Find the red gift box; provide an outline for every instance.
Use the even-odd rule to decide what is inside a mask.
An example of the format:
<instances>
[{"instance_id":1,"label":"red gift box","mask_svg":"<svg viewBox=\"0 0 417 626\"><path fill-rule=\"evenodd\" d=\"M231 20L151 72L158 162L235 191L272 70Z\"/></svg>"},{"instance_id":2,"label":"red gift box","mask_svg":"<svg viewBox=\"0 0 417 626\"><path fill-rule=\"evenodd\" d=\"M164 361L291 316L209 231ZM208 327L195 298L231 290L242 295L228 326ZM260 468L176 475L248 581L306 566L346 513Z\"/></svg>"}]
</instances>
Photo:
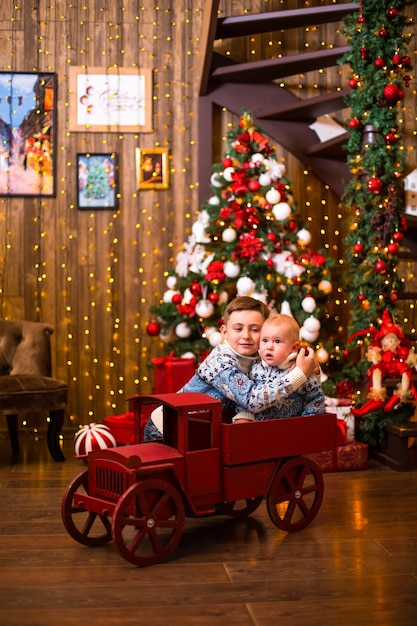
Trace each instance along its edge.
<instances>
[{"instance_id":1,"label":"red gift box","mask_svg":"<svg viewBox=\"0 0 417 626\"><path fill-rule=\"evenodd\" d=\"M176 357L171 354L165 357L160 357L152 359L154 374L154 393L175 393L180 389L191 379L195 372L195 362L194 358L186 358Z\"/></svg>"},{"instance_id":2,"label":"red gift box","mask_svg":"<svg viewBox=\"0 0 417 626\"><path fill-rule=\"evenodd\" d=\"M337 447L335 449L312 453L305 455L316 463L323 472L350 471L367 469L368 463L368 445L357 441L353 441Z\"/></svg>"},{"instance_id":3,"label":"red gift box","mask_svg":"<svg viewBox=\"0 0 417 626\"><path fill-rule=\"evenodd\" d=\"M137 419L133 411L130 411L123 414L104 417L103 423L110 428L111 432L116 439L117 445L121 445L137 443L141 440L143 441L144 428L154 407L143 407L139 418ZM141 437L139 439L139 432L141 433Z\"/></svg>"}]
</instances>

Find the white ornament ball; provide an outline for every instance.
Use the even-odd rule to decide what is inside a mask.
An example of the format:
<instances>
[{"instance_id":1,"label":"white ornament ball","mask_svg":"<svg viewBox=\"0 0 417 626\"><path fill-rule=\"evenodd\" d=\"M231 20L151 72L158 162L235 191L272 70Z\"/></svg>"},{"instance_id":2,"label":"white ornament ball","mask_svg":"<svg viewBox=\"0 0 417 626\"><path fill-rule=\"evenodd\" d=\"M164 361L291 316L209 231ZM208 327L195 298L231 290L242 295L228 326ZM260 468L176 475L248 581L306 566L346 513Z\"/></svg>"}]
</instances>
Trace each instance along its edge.
<instances>
[{"instance_id":1,"label":"white ornament ball","mask_svg":"<svg viewBox=\"0 0 417 626\"><path fill-rule=\"evenodd\" d=\"M266 192L265 197L268 203L272 205L274 205L280 202L281 196L280 192L276 189L275 188L271 188Z\"/></svg>"},{"instance_id":2,"label":"white ornament ball","mask_svg":"<svg viewBox=\"0 0 417 626\"><path fill-rule=\"evenodd\" d=\"M328 360L329 358L329 354L322 346L316 353L316 357L317 361L321 364L325 364Z\"/></svg>"},{"instance_id":3,"label":"white ornament ball","mask_svg":"<svg viewBox=\"0 0 417 626\"><path fill-rule=\"evenodd\" d=\"M175 334L180 338L183 339L190 337L192 331L188 324L185 322L181 322L176 326L175 330Z\"/></svg>"},{"instance_id":4,"label":"white ornament ball","mask_svg":"<svg viewBox=\"0 0 417 626\"><path fill-rule=\"evenodd\" d=\"M210 317L214 312L214 305L208 300L202 299L197 302L195 309L198 316L205 319L206 318Z\"/></svg>"},{"instance_id":5,"label":"white ornament ball","mask_svg":"<svg viewBox=\"0 0 417 626\"><path fill-rule=\"evenodd\" d=\"M231 182L232 182L233 178L233 175L235 171L234 167L228 167L224 169L223 173L223 177L226 181Z\"/></svg>"},{"instance_id":6,"label":"white ornament ball","mask_svg":"<svg viewBox=\"0 0 417 626\"><path fill-rule=\"evenodd\" d=\"M212 332L208 338L208 341L211 347L215 347L221 343L222 339L222 335L219 331L215 331L213 334Z\"/></svg>"},{"instance_id":7,"label":"white ornament ball","mask_svg":"<svg viewBox=\"0 0 417 626\"><path fill-rule=\"evenodd\" d=\"M212 206L218 206L220 203L220 199L216 196L211 196L208 201L208 203Z\"/></svg>"},{"instance_id":8,"label":"white ornament ball","mask_svg":"<svg viewBox=\"0 0 417 626\"><path fill-rule=\"evenodd\" d=\"M94 450L104 449L114 447L117 445L116 440L110 429L104 424L91 423L83 427L74 435L74 450L76 456L84 456Z\"/></svg>"},{"instance_id":9,"label":"white ornament ball","mask_svg":"<svg viewBox=\"0 0 417 626\"><path fill-rule=\"evenodd\" d=\"M297 232L297 238L300 244L306 246L310 244L312 238L311 234L307 229L303 228Z\"/></svg>"},{"instance_id":10,"label":"white ornament ball","mask_svg":"<svg viewBox=\"0 0 417 626\"><path fill-rule=\"evenodd\" d=\"M181 358L186 359L196 359L196 355L190 351L188 351L181 355Z\"/></svg>"},{"instance_id":11,"label":"white ornament ball","mask_svg":"<svg viewBox=\"0 0 417 626\"><path fill-rule=\"evenodd\" d=\"M271 184L271 176L268 172L264 172L259 175L259 179L258 179L261 186L267 186Z\"/></svg>"},{"instance_id":12,"label":"white ornament ball","mask_svg":"<svg viewBox=\"0 0 417 626\"><path fill-rule=\"evenodd\" d=\"M222 233L222 240L227 243L230 243L236 240L237 236L237 235L236 231L232 228L226 228Z\"/></svg>"},{"instance_id":13,"label":"white ornament ball","mask_svg":"<svg viewBox=\"0 0 417 626\"><path fill-rule=\"evenodd\" d=\"M168 289L172 290L175 289L177 281L177 280L176 276L169 276L167 279L166 284L168 288Z\"/></svg>"},{"instance_id":14,"label":"white ornament ball","mask_svg":"<svg viewBox=\"0 0 417 626\"><path fill-rule=\"evenodd\" d=\"M171 329L166 333L160 333L159 337L162 342L166 344L171 343L174 339L174 334L173 329Z\"/></svg>"},{"instance_id":15,"label":"white ornament ball","mask_svg":"<svg viewBox=\"0 0 417 626\"><path fill-rule=\"evenodd\" d=\"M320 329L321 325L320 321L316 318L312 316L310 316L304 321L303 325L305 329L309 332L318 332Z\"/></svg>"},{"instance_id":16,"label":"white ornament ball","mask_svg":"<svg viewBox=\"0 0 417 626\"><path fill-rule=\"evenodd\" d=\"M255 285L253 281L250 277L246 277L244 276L240 278L239 278L236 284L237 295L240 296L249 296L254 291Z\"/></svg>"},{"instance_id":17,"label":"white ornament ball","mask_svg":"<svg viewBox=\"0 0 417 626\"><path fill-rule=\"evenodd\" d=\"M264 160L264 156L260 153L255 153L252 155L251 162L251 163L258 164L263 163Z\"/></svg>"},{"instance_id":18,"label":"white ornament ball","mask_svg":"<svg viewBox=\"0 0 417 626\"><path fill-rule=\"evenodd\" d=\"M223 268L224 272L228 278L236 278L240 273L241 269L239 264L231 262L232 261L226 261Z\"/></svg>"},{"instance_id":19,"label":"white ornament ball","mask_svg":"<svg viewBox=\"0 0 417 626\"><path fill-rule=\"evenodd\" d=\"M304 340L309 343L312 343L317 340L318 336L318 331L316 332L311 332L307 330L303 325L300 330L300 338Z\"/></svg>"},{"instance_id":20,"label":"white ornament ball","mask_svg":"<svg viewBox=\"0 0 417 626\"><path fill-rule=\"evenodd\" d=\"M214 173L211 175L210 182L213 187L220 188L224 186L224 183L217 173Z\"/></svg>"},{"instance_id":21,"label":"white ornament ball","mask_svg":"<svg viewBox=\"0 0 417 626\"><path fill-rule=\"evenodd\" d=\"M250 294L253 299L263 302L265 304L267 304L267 294L254 291L254 292Z\"/></svg>"},{"instance_id":22,"label":"white ornament ball","mask_svg":"<svg viewBox=\"0 0 417 626\"><path fill-rule=\"evenodd\" d=\"M291 208L289 204L285 202L280 202L276 204L272 207L272 212L274 216L278 221L282 221L286 219L288 219L291 214Z\"/></svg>"},{"instance_id":23,"label":"white ornament ball","mask_svg":"<svg viewBox=\"0 0 417 626\"><path fill-rule=\"evenodd\" d=\"M324 279L320 281L318 285L318 289L326 295L330 294L332 291L332 285L330 281Z\"/></svg>"},{"instance_id":24,"label":"white ornament ball","mask_svg":"<svg viewBox=\"0 0 417 626\"><path fill-rule=\"evenodd\" d=\"M308 313L312 313L315 310L317 305L315 299L311 296L307 296L302 300L301 305L303 310Z\"/></svg>"},{"instance_id":25,"label":"white ornament ball","mask_svg":"<svg viewBox=\"0 0 417 626\"><path fill-rule=\"evenodd\" d=\"M216 332L218 332L217 331L216 327L212 326L208 326L204 328L204 333L207 339L211 336L210 335Z\"/></svg>"}]
</instances>

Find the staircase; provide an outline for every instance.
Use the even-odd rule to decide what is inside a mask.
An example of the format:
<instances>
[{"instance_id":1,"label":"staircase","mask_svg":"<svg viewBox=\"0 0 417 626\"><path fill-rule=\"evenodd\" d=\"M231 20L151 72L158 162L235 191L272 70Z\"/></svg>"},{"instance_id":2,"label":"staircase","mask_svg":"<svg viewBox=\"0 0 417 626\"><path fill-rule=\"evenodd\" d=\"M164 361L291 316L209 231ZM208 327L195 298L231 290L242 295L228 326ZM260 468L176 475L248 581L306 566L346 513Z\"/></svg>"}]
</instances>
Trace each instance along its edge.
<instances>
[{"instance_id":1,"label":"staircase","mask_svg":"<svg viewBox=\"0 0 417 626\"><path fill-rule=\"evenodd\" d=\"M297 98L274 81L297 74L337 65L339 59L348 51L348 47L331 48L312 52L305 52L280 58L240 63L213 50L215 41L222 39L257 35L262 33L299 28L327 23L335 23L335 28L340 26L345 15L358 9L358 4L349 2L334 5L278 11L232 17L218 18L219 0L206 0L204 8L199 97L199 163L200 197L201 201L211 195L207 173L215 161L212 146L213 129L216 107L224 107L239 116L244 108L249 110L257 123L268 136L289 151L308 167L339 196L343 194L344 182L350 176L343 147L347 139L347 132L329 141L320 142L316 133L308 127L320 116L333 113L347 107L343 100L348 90L339 90L303 100Z\"/></svg>"}]
</instances>

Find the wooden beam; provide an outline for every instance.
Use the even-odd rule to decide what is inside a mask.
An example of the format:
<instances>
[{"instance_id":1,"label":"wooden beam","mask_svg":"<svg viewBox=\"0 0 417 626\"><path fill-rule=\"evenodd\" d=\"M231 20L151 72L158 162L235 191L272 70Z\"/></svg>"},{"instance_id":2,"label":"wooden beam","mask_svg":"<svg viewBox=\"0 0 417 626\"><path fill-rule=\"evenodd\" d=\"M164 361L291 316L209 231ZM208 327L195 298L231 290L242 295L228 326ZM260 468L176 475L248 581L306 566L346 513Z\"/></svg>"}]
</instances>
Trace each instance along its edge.
<instances>
[{"instance_id":1,"label":"wooden beam","mask_svg":"<svg viewBox=\"0 0 417 626\"><path fill-rule=\"evenodd\" d=\"M199 86L199 96L202 96L206 94L212 66L213 48L217 23L217 17L219 4L220 0L205 0L204 5L202 23L202 32L200 40L200 47L199 51L200 55Z\"/></svg>"},{"instance_id":2,"label":"wooden beam","mask_svg":"<svg viewBox=\"0 0 417 626\"><path fill-rule=\"evenodd\" d=\"M351 90L347 89L324 94L316 97L300 100L295 104L289 105L282 105L262 112L258 115L261 119L290 120L313 121L319 117L348 107L343 100Z\"/></svg>"},{"instance_id":3,"label":"wooden beam","mask_svg":"<svg viewBox=\"0 0 417 626\"><path fill-rule=\"evenodd\" d=\"M262 83L289 76L335 65L339 59L350 50L350 45L331 49L321 50L315 52L293 55L283 58L244 63L235 64L231 66L215 68L212 73L212 79L218 82L240 83L244 82L249 83Z\"/></svg>"},{"instance_id":4,"label":"wooden beam","mask_svg":"<svg viewBox=\"0 0 417 626\"><path fill-rule=\"evenodd\" d=\"M231 38L293 28L299 28L311 25L340 21L348 14L359 10L359 5L356 3L346 3L333 6L326 6L310 8L302 8L294 10L282 11L277 11L232 17L219 18L217 21L217 27L215 35L215 39Z\"/></svg>"}]
</instances>

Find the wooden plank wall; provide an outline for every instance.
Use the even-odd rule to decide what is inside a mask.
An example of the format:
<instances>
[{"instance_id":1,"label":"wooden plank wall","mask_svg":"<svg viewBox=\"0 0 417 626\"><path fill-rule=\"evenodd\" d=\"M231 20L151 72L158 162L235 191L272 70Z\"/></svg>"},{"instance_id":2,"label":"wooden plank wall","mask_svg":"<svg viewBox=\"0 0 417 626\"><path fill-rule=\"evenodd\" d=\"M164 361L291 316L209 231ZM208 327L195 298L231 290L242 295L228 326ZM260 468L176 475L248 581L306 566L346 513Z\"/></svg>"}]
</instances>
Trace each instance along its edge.
<instances>
[{"instance_id":1,"label":"wooden plank wall","mask_svg":"<svg viewBox=\"0 0 417 626\"><path fill-rule=\"evenodd\" d=\"M68 429L127 410L127 398L135 393L152 391L150 358L162 355L162 344L146 335L149 306L159 300L165 288L164 271L171 267L197 213L197 98L200 36L204 0L159 1L147 0L93 0L86 2L59 0L20 1L3 0L0 9L0 71L56 71L58 83L56 154L57 158L57 195L53 198L0 197L0 315L5 318L22 318L46 321L54 326L53 357L55 375L70 382ZM69 67L79 65L129 68L138 66L153 69L153 133L132 134L71 131ZM341 252L341 218L336 198L303 165L277 146L294 186L294 196L314 235L313 248L327 246L337 259ZM78 211L76 199L76 154L80 152L116 152L119 162L119 210ZM300 49L337 43L341 36L330 26L285 34L264 35L236 43L243 58L263 58ZM168 190L137 191L134 160L136 148L168 147L171 184ZM342 79L335 69L291 78L287 86L303 97L336 87ZM224 1L221 5L221 16L299 7L301 2L269 0ZM221 135L215 138L221 156L228 124L237 122L225 111ZM410 124L411 140L415 131L414 107L407 106L405 113Z\"/></svg>"}]
</instances>

